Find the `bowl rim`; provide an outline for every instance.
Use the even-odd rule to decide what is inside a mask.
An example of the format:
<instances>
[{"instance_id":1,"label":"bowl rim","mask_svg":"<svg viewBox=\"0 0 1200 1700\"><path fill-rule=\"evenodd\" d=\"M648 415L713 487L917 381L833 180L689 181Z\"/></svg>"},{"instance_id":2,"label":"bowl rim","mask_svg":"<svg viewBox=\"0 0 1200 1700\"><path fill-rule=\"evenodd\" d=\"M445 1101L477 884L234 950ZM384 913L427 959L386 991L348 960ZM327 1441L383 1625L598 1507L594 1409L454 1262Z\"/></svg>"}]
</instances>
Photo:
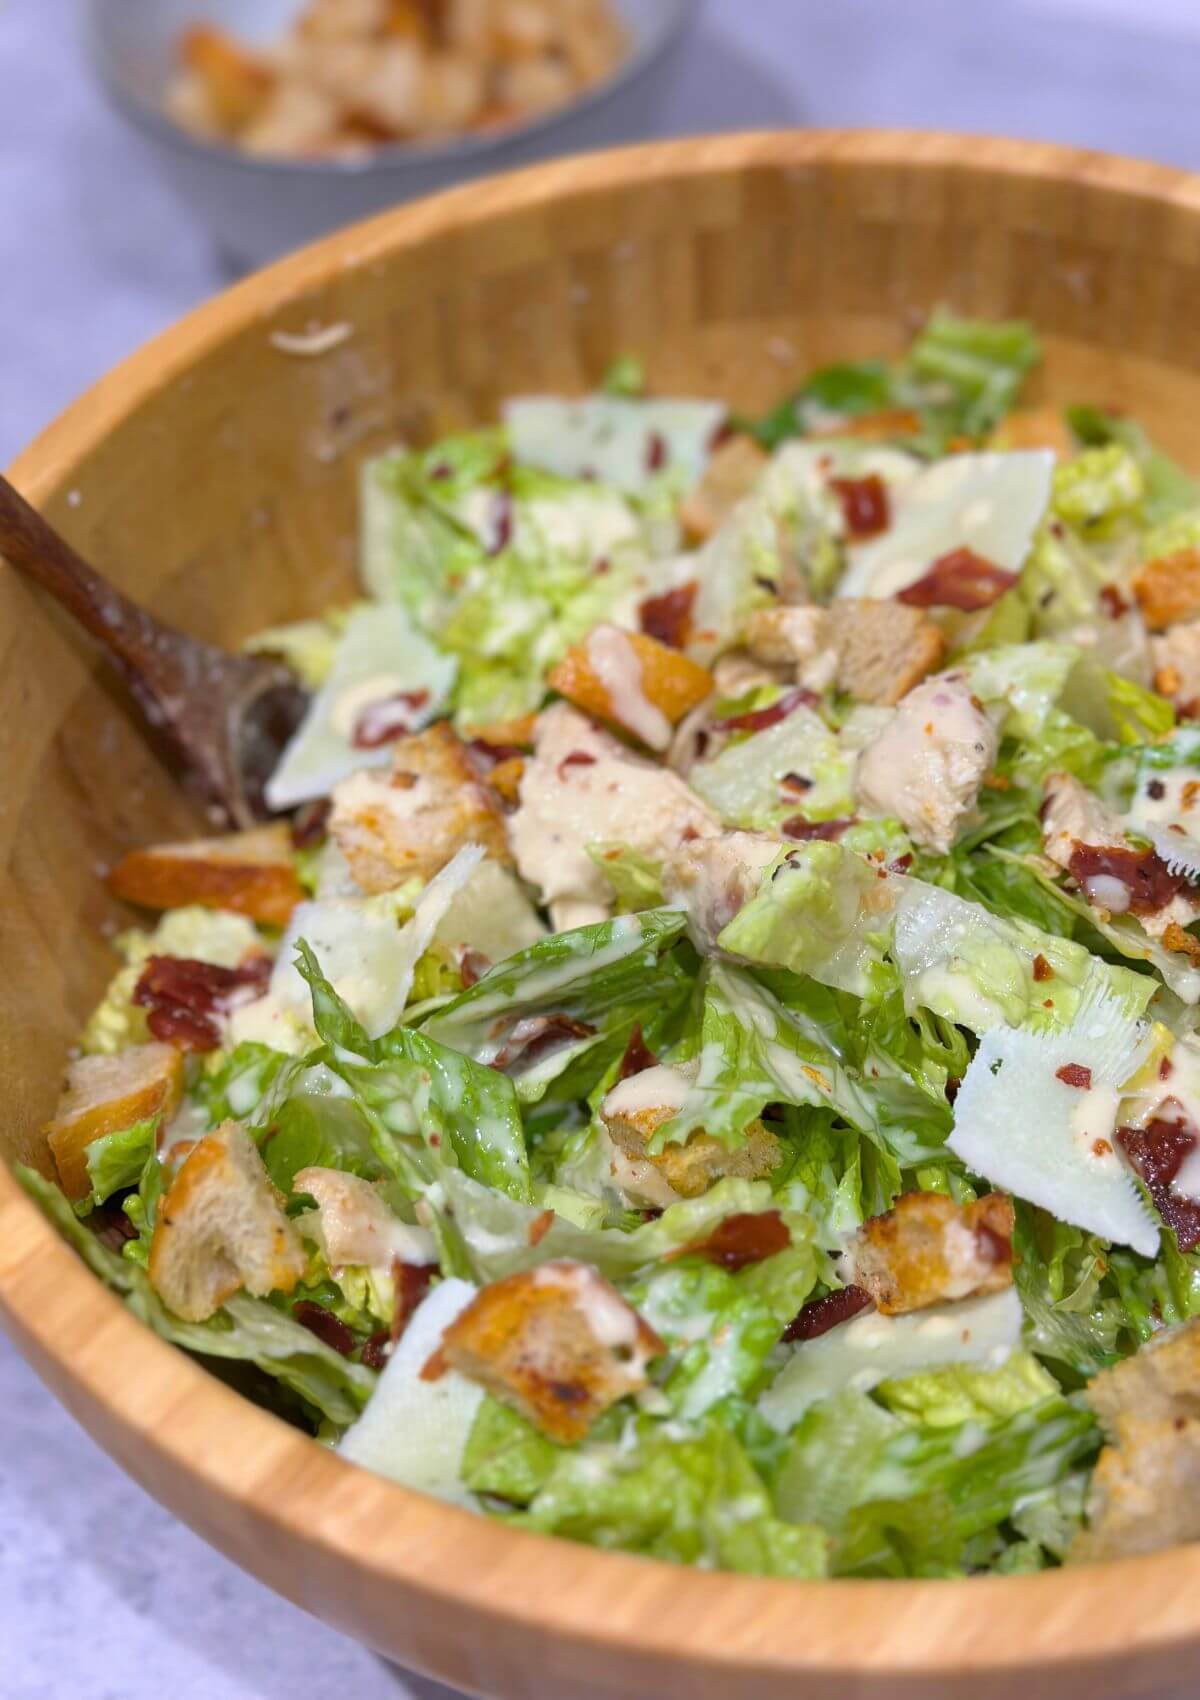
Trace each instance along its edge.
<instances>
[{"instance_id":1,"label":"bowl rim","mask_svg":"<svg viewBox=\"0 0 1200 1700\"><path fill-rule=\"evenodd\" d=\"M696 21L702 0L663 0L665 12L656 30L606 77L566 103L504 130L421 142L387 144L344 157L306 159L245 153L230 144L193 135L174 121L160 106L148 102L128 89L111 64L100 20L106 0L90 0L83 21L87 60L113 106L126 120L161 145L217 168L226 167L266 176L315 177L329 181L356 180L377 171L392 176L439 166L470 165L482 158L497 157L548 134L597 109L640 82L679 43L688 27Z\"/></svg>"},{"instance_id":2,"label":"bowl rim","mask_svg":"<svg viewBox=\"0 0 1200 1700\"><path fill-rule=\"evenodd\" d=\"M435 1501L350 1465L235 1393L136 1319L85 1267L0 1162L0 1318L36 1370L133 1475L154 1486L181 1475L205 1495L188 1513L204 1534L255 1569L253 1528L270 1526L274 1549L269 1584L318 1613L325 1605L277 1555L316 1547L360 1588L393 1586L411 1602L470 1612L480 1624L549 1635L582 1652L636 1654L662 1673L925 1679L1089 1670L1098 1676L1108 1661L1196 1649L1200 1546L1039 1575L922 1581L785 1581L692 1570L518 1530ZM116 424L232 335L254 328L267 335L274 319L339 273L415 249L433 237L571 195L605 192L621 179L673 182L756 165L798 170L825 163L910 173L983 170L1035 188L1084 184L1129 198L1132 209L1177 209L1195 252L1200 180L1174 168L1050 144L926 132L845 130L763 132L642 145L544 164L411 203L325 238L226 290L147 343L81 396L13 462L8 475L35 505L69 489L74 468Z\"/></svg>"}]
</instances>

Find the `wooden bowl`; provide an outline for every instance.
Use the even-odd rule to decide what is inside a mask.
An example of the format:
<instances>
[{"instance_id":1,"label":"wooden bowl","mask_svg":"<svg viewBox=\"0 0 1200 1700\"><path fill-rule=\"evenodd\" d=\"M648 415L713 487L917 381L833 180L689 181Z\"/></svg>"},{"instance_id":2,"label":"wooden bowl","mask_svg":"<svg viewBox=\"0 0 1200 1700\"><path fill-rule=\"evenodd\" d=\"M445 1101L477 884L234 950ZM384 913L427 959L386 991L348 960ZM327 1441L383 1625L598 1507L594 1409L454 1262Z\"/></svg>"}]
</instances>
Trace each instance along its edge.
<instances>
[{"instance_id":1,"label":"wooden bowl","mask_svg":"<svg viewBox=\"0 0 1200 1700\"><path fill-rule=\"evenodd\" d=\"M967 313L1028 315L1046 338L1045 393L1133 408L1170 451L1200 465L1200 183L1174 171L1045 146L911 134L772 134L662 145L556 164L449 193L334 237L231 290L136 355L81 400L15 464L13 478L103 569L180 626L232 642L265 622L301 615L348 591L354 558L355 462L387 443L491 418L505 394L542 387L582 389L618 351L641 351L654 386L764 405L820 360L900 349L916 321L941 300ZM1195 1548L1115 1565L1021 1578L919 1583L786 1583L688 1571L519 1533L434 1503L351 1467L247 1402L132 1319L56 1237L0 1164L0 1312L23 1352L81 1422L148 1489L221 1549L288 1597L395 1658L483 1696L759 1700L1101 1697L1193 1692L1200 1672L1200 1555ZM188 810L94 658L13 574L0 571L0 1065L9 1107L0 1141L9 1157L45 1162L36 1128L53 1103L66 1051L113 965L105 937L120 917L97 876L119 849L184 827ZM346 325L321 357L283 353L271 333Z\"/></svg>"}]
</instances>

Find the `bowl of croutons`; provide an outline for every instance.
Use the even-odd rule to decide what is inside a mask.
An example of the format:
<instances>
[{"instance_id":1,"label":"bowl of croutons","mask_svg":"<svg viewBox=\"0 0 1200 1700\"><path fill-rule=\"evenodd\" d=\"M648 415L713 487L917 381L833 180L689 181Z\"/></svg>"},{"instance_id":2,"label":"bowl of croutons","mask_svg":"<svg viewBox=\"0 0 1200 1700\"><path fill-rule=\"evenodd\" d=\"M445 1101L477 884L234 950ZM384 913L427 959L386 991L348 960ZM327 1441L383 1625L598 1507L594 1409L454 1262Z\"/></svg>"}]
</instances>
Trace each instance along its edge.
<instances>
[{"instance_id":1,"label":"bowl of croutons","mask_svg":"<svg viewBox=\"0 0 1200 1700\"><path fill-rule=\"evenodd\" d=\"M226 258L239 268L261 264L333 229L395 204L500 169L645 136L663 99L673 53L698 0L88 0L85 17L93 61L117 108L144 133L170 181L208 227Z\"/></svg>"}]
</instances>

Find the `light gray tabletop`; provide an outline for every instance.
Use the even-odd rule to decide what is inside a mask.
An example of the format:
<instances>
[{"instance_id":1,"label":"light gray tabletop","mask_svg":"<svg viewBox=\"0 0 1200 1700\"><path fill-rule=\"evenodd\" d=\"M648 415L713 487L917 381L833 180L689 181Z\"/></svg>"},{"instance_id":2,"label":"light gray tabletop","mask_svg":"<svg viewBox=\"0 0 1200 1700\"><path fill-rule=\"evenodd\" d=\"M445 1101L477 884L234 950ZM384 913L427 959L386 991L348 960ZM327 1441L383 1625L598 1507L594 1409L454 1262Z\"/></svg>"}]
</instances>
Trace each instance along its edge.
<instances>
[{"instance_id":1,"label":"light gray tabletop","mask_svg":"<svg viewBox=\"0 0 1200 1700\"><path fill-rule=\"evenodd\" d=\"M1200 164L1200 7L1195 0L815 0L710 0L659 129L662 134L789 123L906 125L1034 136L1114 149L1188 166ZM344 1694L359 1700L454 1700L445 1689L397 1673L240 1573L148 1500L77 1428L0 1338L0 1692L5 1700L163 1700L274 1700ZM76 57L68 0L0 0L0 464L114 361L222 285L224 277L203 236L175 206L132 135L110 114Z\"/></svg>"}]
</instances>

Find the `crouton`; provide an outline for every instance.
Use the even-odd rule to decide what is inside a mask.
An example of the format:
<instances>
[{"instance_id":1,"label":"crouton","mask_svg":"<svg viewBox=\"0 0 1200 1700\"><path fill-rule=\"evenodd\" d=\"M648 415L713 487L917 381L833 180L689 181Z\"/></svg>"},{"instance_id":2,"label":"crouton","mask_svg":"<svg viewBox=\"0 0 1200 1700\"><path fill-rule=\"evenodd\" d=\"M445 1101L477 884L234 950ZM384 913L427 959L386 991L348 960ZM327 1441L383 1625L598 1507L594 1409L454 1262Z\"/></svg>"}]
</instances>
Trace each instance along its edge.
<instances>
[{"instance_id":1,"label":"crouton","mask_svg":"<svg viewBox=\"0 0 1200 1700\"><path fill-rule=\"evenodd\" d=\"M890 601L847 598L836 601L829 610L830 634L836 657L836 680L838 688L863 703L894 706L942 663L946 642L938 625L924 611Z\"/></svg>"},{"instance_id":2,"label":"crouton","mask_svg":"<svg viewBox=\"0 0 1200 1700\"><path fill-rule=\"evenodd\" d=\"M923 426L920 417L914 410L899 408L878 410L864 414L835 417L828 422L808 431L807 435L814 438L831 437L883 442L918 434Z\"/></svg>"},{"instance_id":3,"label":"crouton","mask_svg":"<svg viewBox=\"0 0 1200 1700\"><path fill-rule=\"evenodd\" d=\"M268 925L285 927L294 907L305 898L294 867L289 829L283 823L218 837L166 844L133 851L123 857L109 873L107 883L115 896L147 908L161 910L194 905L233 911Z\"/></svg>"},{"instance_id":4,"label":"crouton","mask_svg":"<svg viewBox=\"0 0 1200 1700\"><path fill-rule=\"evenodd\" d=\"M773 1171L784 1156L778 1140L760 1120L752 1120L744 1130L744 1143L734 1150L697 1128L685 1142L669 1143L658 1153L649 1152L648 1145L656 1131L677 1114L691 1085L687 1075L677 1069L658 1065L626 1078L611 1089L601 1104L600 1117L613 1143L631 1159L649 1161L663 1176L673 1191L681 1197L698 1197L719 1179L729 1177L756 1179Z\"/></svg>"},{"instance_id":5,"label":"crouton","mask_svg":"<svg viewBox=\"0 0 1200 1700\"><path fill-rule=\"evenodd\" d=\"M311 1165L294 1176L293 1189L297 1194L308 1194L317 1202L317 1212L299 1219L302 1230L316 1242L332 1270L354 1265L389 1269L394 1258L407 1264L426 1265L436 1262L434 1241L426 1230L403 1223L388 1206L377 1187L365 1179L342 1170Z\"/></svg>"},{"instance_id":6,"label":"crouton","mask_svg":"<svg viewBox=\"0 0 1200 1700\"><path fill-rule=\"evenodd\" d=\"M1180 623L1200 619L1200 548L1183 548L1144 563L1133 578L1133 589L1146 625L1153 631L1160 631Z\"/></svg>"},{"instance_id":7,"label":"crouton","mask_svg":"<svg viewBox=\"0 0 1200 1700\"><path fill-rule=\"evenodd\" d=\"M525 763L522 757L511 757L497 764L487 776L486 782L504 803L516 804L519 797L520 784L524 771Z\"/></svg>"},{"instance_id":8,"label":"crouton","mask_svg":"<svg viewBox=\"0 0 1200 1700\"><path fill-rule=\"evenodd\" d=\"M532 747L536 736L537 716L532 713L505 721L491 722L469 729L467 736L492 746L498 746L507 749L527 749Z\"/></svg>"},{"instance_id":9,"label":"crouton","mask_svg":"<svg viewBox=\"0 0 1200 1700\"><path fill-rule=\"evenodd\" d=\"M613 723L650 748L663 752L670 744L673 727L712 692L714 680L708 670L679 652L640 632L628 632L608 623L595 626L584 643L571 649L548 675L549 686L587 713Z\"/></svg>"},{"instance_id":10,"label":"crouton","mask_svg":"<svg viewBox=\"0 0 1200 1700\"><path fill-rule=\"evenodd\" d=\"M182 1054L173 1044L149 1043L111 1055L85 1055L72 1062L67 1071L65 1088L54 1117L43 1129L65 1193L73 1200L86 1198L92 1190L87 1165L87 1149L95 1140L157 1115L168 1119L179 1105L183 1088Z\"/></svg>"},{"instance_id":11,"label":"crouton","mask_svg":"<svg viewBox=\"0 0 1200 1700\"><path fill-rule=\"evenodd\" d=\"M422 1373L431 1380L450 1367L482 1385L496 1398L513 1407L554 1440L567 1445L583 1439L597 1418L614 1403L646 1386L648 1363L665 1349L660 1339L606 1279L588 1265L560 1259L508 1277L485 1287L444 1332L440 1349Z\"/></svg>"},{"instance_id":12,"label":"crouton","mask_svg":"<svg viewBox=\"0 0 1200 1700\"><path fill-rule=\"evenodd\" d=\"M683 500L680 509L680 519L686 538L693 544L703 543L724 524L740 501L750 493L770 458L752 437L738 434L730 437L715 448L700 480Z\"/></svg>"},{"instance_id":13,"label":"crouton","mask_svg":"<svg viewBox=\"0 0 1200 1700\"><path fill-rule=\"evenodd\" d=\"M203 87L209 111L215 124L225 133L236 134L258 115L270 94L274 81L271 71L264 63L250 55L233 37L213 26L198 24L184 31L180 44L180 57L185 67L198 78Z\"/></svg>"},{"instance_id":14,"label":"crouton","mask_svg":"<svg viewBox=\"0 0 1200 1700\"><path fill-rule=\"evenodd\" d=\"M1165 634L1151 639L1155 689L1170 699L1183 717L1194 717L1200 713L1200 619L1176 625Z\"/></svg>"},{"instance_id":15,"label":"crouton","mask_svg":"<svg viewBox=\"0 0 1200 1700\"><path fill-rule=\"evenodd\" d=\"M1079 451L1062 409L1047 405L1038 407L1019 409L1007 414L993 432L987 445L991 448L1007 452L1050 448L1062 461L1072 459Z\"/></svg>"},{"instance_id":16,"label":"crouton","mask_svg":"<svg viewBox=\"0 0 1200 1700\"><path fill-rule=\"evenodd\" d=\"M961 675L952 673L933 676L903 697L891 720L860 754L854 783L861 808L872 815L898 818L918 845L948 854L961 828L972 819L983 778L994 768L999 742L996 730Z\"/></svg>"},{"instance_id":17,"label":"crouton","mask_svg":"<svg viewBox=\"0 0 1200 1700\"><path fill-rule=\"evenodd\" d=\"M365 893L380 893L397 887L413 876L429 881L466 843L478 843L499 862L511 861L497 802L472 765L466 747L444 721L396 741L390 772L367 770L354 774L334 788L329 830L347 860L356 883Z\"/></svg>"},{"instance_id":18,"label":"crouton","mask_svg":"<svg viewBox=\"0 0 1200 1700\"><path fill-rule=\"evenodd\" d=\"M237 1122L228 1121L196 1142L159 1202L148 1266L150 1281L167 1306L186 1321L205 1321L242 1287L256 1296L290 1291L304 1275L308 1260L298 1233L285 1214L253 1140Z\"/></svg>"},{"instance_id":19,"label":"crouton","mask_svg":"<svg viewBox=\"0 0 1200 1700\"><path fill-rule=\"evenodd\" d=\"M834 682L839 667L830 611L811 604L802 606L778 606L758 609L748 619L743 631L743 641L753 659L771 666L788 668L799 685L814 691L822 691Z\"/></svg>"},{"instance_id":20,"label":"crouton","mask_svg":"<svg viewBox=\"0 0 1200 1700\"><path fill-rule=\"evenodd\" d=\"M914 1192L903 1195L890 1210L863 1223L849 1253L850 1271L842 1270L845 1279L868 1292L881 1313L894 1316L940 1303L999 1291L1012 1283L1012 1238L1014 1214L1010 1199L990 1193L963 1207L943 1194Z\"/></svg>"}]
</instances>

